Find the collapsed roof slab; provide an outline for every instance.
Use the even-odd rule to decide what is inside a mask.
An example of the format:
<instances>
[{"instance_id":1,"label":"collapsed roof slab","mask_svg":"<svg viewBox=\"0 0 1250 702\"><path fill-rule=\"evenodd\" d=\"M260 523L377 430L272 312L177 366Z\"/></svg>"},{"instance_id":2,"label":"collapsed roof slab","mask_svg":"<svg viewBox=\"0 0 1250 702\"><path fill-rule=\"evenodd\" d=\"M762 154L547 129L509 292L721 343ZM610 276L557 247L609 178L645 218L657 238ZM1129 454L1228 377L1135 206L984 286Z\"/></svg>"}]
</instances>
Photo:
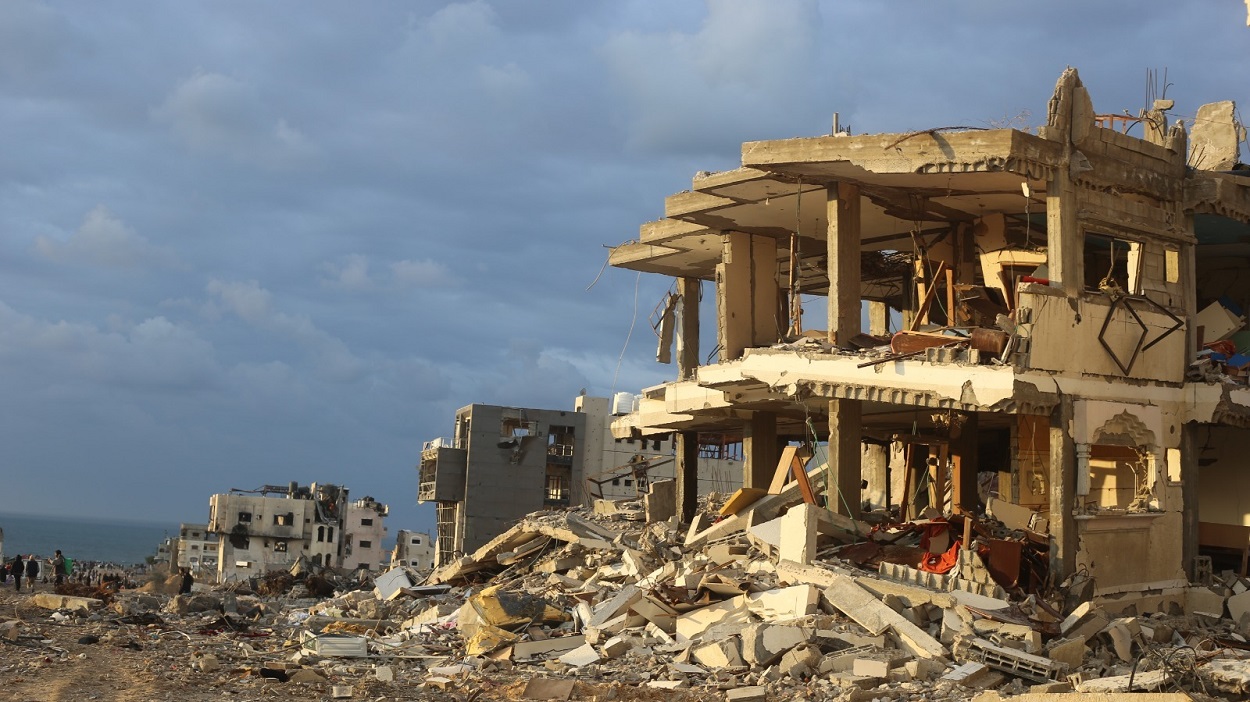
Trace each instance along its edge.
<instances>
[{"instance_id":1,"label":"collapsed roof slab","mask_svg":"<svg viewBox=\"0 0 1250 702\"><path fill-rule=\"evenodd\" d=\"M1000 129L956 132L929 131L906 134L880 134L857 136L830 136L747 142L742 147L743 166L813 182L842 182L911 190L938 187L969 193L1019 191L1019 183L1026 179L1040 185L1052 177L1054 169L1064 165L1062 144L1017 130ZM976 215L977 211L969 209L967 214Z\"/></svg>"}]
</instances>

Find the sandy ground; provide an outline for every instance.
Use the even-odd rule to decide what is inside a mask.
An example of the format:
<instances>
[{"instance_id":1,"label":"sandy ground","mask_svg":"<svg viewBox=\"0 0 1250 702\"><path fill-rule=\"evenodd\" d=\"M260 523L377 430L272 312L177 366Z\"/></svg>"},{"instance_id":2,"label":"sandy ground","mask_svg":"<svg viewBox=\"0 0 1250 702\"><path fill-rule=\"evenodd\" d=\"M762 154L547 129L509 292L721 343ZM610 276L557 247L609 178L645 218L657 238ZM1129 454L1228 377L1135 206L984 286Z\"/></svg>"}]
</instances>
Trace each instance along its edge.
<instances>
[{"instance_id":1,"label":"sandy ground","mask_svg":"<svg viewBox=\"0 0 1250 702\"><path fill-rule=\"evenodd\" d=\"M0 636L0 699L27 702L99 700L113 702L252 700L331 700L335 687L351 686L351 700L422 700L456 702L520 700L526 682L533 674L500 671L443 691L425 686L426 671L410 660L325 659L304 664L325 676L325 682L308 683L286 682L262 677L261 668L287 664L298 646L283 633L218 631L206 626L216 613L182 616L160 613L161 622L126 623L118 613L105 610L67 618L31 604L28 593L15 594L11 585L0 591L0 625L17 620L16 641ZM662 690L627 686L606 679L577 682L572 700L637 700L645 702L692 702L724 699L723 693ZM375 665L390 664L395 680L386 683L376 679ZM207 655L220 664L210 671L199 671L197 662ZM40 586L39 591L50 592L49 586Z\"/></svg>"}]
</instances>

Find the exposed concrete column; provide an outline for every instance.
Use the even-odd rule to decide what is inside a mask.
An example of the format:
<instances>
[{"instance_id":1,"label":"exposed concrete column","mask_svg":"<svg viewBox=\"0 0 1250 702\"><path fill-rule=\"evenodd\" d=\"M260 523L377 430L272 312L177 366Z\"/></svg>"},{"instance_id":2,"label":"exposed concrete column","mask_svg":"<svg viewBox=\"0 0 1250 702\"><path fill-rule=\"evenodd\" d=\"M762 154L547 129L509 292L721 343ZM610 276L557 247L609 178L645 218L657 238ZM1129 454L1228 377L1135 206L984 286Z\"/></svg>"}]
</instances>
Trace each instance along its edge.
<instances>
[{"instance_id":1,"label":"exposed concrete column","mask_svg":"<svg viewBox=\"0 0 1250 702\"><path fill-rule=\"evenodd\" d=\"M682 380L693 379L700 363L699 350L699 310L701 291L701 281L697 278L677 278L677 290L680 297L679 310L679 328L677 337L678 377Z\"/></svg>"},{"instance_id":2,"label":"exposed concrete column","mask_svg":"<svg viewBox=\"0 0 1250 702\"><path fill-rule=\"evenodd\" d=\"M780 292L777 281L777 242L770 237L756 236L740 232L725 232L723 236L722 259L716 268L718 329L721 361L734 360L741 357L747 347L770 345L779 339L778 309Z\"/></svg>"},{"instance_id":3,"label":"exposed concrete column","mask_svg":"<svg viewBox=\"0 0 1250 702\"><path fill-rule=\"evenodd\" d=\"M1059 583L1075 571L1076 554L1078 541L1074 516L1076 465L1075 444L1072 432L1074 412L1072 399L1064 395L1050 417L1049 467L1050 499L1050 567L1052 582Z\"/></svg>"},{"instance_id":4,"label":"exposed concrete column","mask_svg":"<svg viewBox=\"0 0 1250 702\"><path fill-rule=\"evenodd\" d=\"M1049 279L1070 297L1076 297L1084 287L1083 274L1083 238L1078 230L1077 210L1078 206L1076 191L1073 180L1065 167L1054 169L1054 178L1048 183L1047 202L1047 262Z\"/></svg>"},{"instance_id":5,"label":"exposed concrete column","mask_svg":"<svg viewBox=\"0 0 1250 702\"><path fill-rule=\"evenodd\" d=\"M963 421L956 434L953 430L950 439L950 449L952 461L952 505L962 511L972 511L980 503L977 487L977 474L979 469L978 456L978 416L975 412L963 415Z\"/></svg>"},{"instance_id":6,"label":"exposed concrete column","mask_svg":"<svg viewBox=\"0 0 1250 702\"><path fill-rule=\"evenodd\" d=\"M752 412L750 419L744 428L743 443L744 460L743 467L743 487L749 487L765 489L769 487L779 459L776 423L776 414L769 412Z\"/></svg>"},{"instance_id":7,"label":"exposed concrete column","mask_svg":"<svg viewBox=\"0 0 1250 702\"><path fill-rule=\"evenodd\" d=\"M837 345L844 345L861 331L861 245L860 216L861 212L859 188L850 184L841 183L827 187L827 263L829 282L828 309L828 325L829 341Z\"/></svg>"},{"instance_id":8,"label":"exposed concrete column","mask_svg":"<svg viewBox=\"0 0 1250 702\"><path fill-rule=\"evenodd\" d=\"M677 516L682 523L688 523L693 520L697 509L698 491L698 441L696 432L676 432L674 437L676 468L675 472L676 482L676 498Z\"/></svg>"},{"instance_id":9,"label":"exposed concrete column","mask_svg":"<svg viewBox=\"0 0 1250 702\"><path fill-rule=\"evenodd\" d=\"M886 336L889 332L889 307L886 302L868 301L868 307L869 329L868 333L874 336Z\"/></svg>"},{"instance_id":10,"label":"exposed concrete column","mask_svg":"<svg viewBox=\"0 0 1250 702\"><path fill-rule=\"evenodd\" d=\"M840 183L826 188L827 244L827 266L829 279L828 318L829 341L836 345L846 345L850 339L861 332L861 213L859 188L853 184ZM862 469L861 463L862 413L860 400L829 400L829 457L835 481L826 488L827 508L857 519L860 514Z\"/></svg>"},{"instance_id":11,"label":"exposed concrete column","mask_svg":"<svg viewBox=\"0 0 1250 702\"><path fill-rule=\"evenodd\" d=\"M1198 458L1203 444L1199 437L1199 425L1192 422L1181 425L1180 455L1182 518L1182 564L1187 575L1192 581L1194 561L1199 554L1198 541L1199 523L1200 519L1198 490L1199 470ZM1166 462L1162 469L1166 479L1167 468Z\"/></svg>"}]
</instances>

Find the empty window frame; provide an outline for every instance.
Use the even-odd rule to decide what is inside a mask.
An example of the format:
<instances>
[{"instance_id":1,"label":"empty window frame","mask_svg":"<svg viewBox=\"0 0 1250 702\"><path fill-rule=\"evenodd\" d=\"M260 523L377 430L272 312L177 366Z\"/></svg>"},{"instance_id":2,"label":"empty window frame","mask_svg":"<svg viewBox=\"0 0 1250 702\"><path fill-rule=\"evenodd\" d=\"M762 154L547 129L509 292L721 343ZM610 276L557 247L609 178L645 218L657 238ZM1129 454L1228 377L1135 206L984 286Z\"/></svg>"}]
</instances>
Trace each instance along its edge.
<instances>
[{"instance_id":1,"label":"empty window frame","mask_svg":"<svg viewBox=\"0 0 1250 702\"><path fill-rule=\"evenodd\" d=\"M1090 291L1107 290L1117 290L1124 293L1135 294L1140 292L1139 272L1141 243L1101 233L1085 232L1083 256L1084 262L1085 288Z\"/></svg>"}]
</instances>

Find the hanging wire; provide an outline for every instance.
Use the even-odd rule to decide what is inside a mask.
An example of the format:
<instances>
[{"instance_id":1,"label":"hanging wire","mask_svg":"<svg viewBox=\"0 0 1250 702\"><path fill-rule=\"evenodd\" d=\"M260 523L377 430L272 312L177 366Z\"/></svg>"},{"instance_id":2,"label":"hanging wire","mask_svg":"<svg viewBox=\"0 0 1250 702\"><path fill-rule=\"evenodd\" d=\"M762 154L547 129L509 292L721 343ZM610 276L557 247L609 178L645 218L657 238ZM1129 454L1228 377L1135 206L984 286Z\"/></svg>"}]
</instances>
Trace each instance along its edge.
<instances>
[{"instance_id":1,"label":"hanging wire","mask_svg":"<svg viewBox=\"0 0 1250 702\"><path fill-rule=\"evenodd\" d=\"M615 393L620 369L635 326L638 314L638 300L641 275L641 271L638 271L636 279L633 306L633 314L630 325L614 374L611 388L613 396Z\"/></svg>"}]
</instances>

